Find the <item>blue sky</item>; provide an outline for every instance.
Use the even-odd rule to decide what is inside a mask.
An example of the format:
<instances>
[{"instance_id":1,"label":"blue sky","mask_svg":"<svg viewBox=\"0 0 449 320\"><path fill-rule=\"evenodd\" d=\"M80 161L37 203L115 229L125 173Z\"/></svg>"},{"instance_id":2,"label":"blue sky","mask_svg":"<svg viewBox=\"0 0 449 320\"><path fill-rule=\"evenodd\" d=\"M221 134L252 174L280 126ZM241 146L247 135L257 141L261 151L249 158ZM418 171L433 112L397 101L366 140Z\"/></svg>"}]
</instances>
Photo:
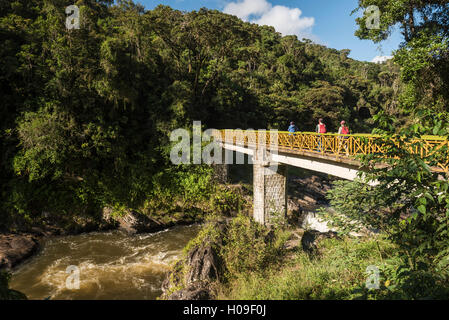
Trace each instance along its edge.
<instances>
[{"instance_id":1,"label":"blue sky","mask_svg":"<svg viewBox=\"0 0 449 320\"><path fill-rule=\"evenodd\" d=\"M354 36L354 31L358 28L355 22L356 14L350 15L351 11L358 6L358 0L134 0L144 5L146 9L152 9L160 4L168 5L175 9L186 11L197 10L203 7L215 9L236 15L247 21L262 24L272 25L280 32L284 34L297 34L300 39L306 37L326 46L340 50L345 49L351 49L350 58L365 61L371 61L376 57L392 56L392 51L397 49L399 44L403 39L397 30L389 39L380 44L375 44L369 40L361 40Z\"/></svg>"}]
</instances>

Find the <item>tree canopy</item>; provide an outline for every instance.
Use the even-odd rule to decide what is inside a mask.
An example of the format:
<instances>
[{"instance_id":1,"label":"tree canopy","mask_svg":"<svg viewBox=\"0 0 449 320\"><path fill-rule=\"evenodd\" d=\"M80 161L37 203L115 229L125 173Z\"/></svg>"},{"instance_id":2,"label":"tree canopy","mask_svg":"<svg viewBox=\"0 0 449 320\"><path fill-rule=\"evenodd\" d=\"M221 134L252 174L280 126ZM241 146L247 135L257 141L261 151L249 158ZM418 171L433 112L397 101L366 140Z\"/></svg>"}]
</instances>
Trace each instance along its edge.
<instances>
[{"instance_id":1,"label":"tree canopy","mask_svg":"<svg viewBox=\"0 0 449 320\"><path fill-rule=\"evenodd\" d=\"M215 10L183 12L161 5L149 11L131 1L81 0L74 2L80 9L80 29L67 29L65 8L73 3L67 0L3 0L0 9L0 58L0 89L2 93L0 125L2 212L30 217L38 216L44 211L93 213L106 204L140 205L155 187L155 177L169 165L169 133L175 128L190 128L193 120L201 120L206 128L273 128L285 130L292 119L302 131L313 131L319 116L324 118L330 130L337 131L339 122L344 119L350 124L352 132L371 132L372 116L382 110L393 114L398 112L395 100L401 91L397 68L390 63L379 65L348 59L349 50L335 50L307 41L299 41L296 36L282 36L271 27L252 24Z\"/></svg>"}]
</instances>

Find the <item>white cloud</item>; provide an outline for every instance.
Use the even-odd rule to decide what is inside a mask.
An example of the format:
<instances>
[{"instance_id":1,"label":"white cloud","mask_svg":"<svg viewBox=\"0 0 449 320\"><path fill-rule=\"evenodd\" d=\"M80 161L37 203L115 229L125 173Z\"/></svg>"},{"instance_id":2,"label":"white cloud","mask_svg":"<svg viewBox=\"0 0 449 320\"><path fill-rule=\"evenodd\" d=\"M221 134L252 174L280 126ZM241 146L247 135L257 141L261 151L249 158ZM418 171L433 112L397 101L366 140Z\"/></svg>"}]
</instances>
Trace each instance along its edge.
<instances>
[{"instance_id":1,"label":"white cloud","mask_svg":"<svg viewBox=\"0 0 449 320\"><path fill-rule=\"evenodd\" d=\"M382 63L388 60L393 58L393 56L377 56L370 62L377 63Z\"/></svg>"},{"instance_id":2,"label":"white cloud","mask_svg":"<svg viewBox=\"0 0 449 320\"><path fill-rule=\"evenodd\" d=\"M249 16L254 15L259 16L267 12L271 9L271 5L265 0L245 0L240 2L234 2L228 3L225 7L223 11L226 13L234 15L240 18L245 21L248 21Z\"/></svg>"},{"instance_id":3,"label":"white cloud","mask_svg":"<svg viewBox=\"0 0 449 320\"><path fill-rule=\"evenodd\" d=\"M315 23L315 19L312 17L302 17L302 11L298 8L290 8L278 5L274 6L266 0L243 0L243 1L227 3L223 11L229 14L235 15L243 20L262 25L266 25L273 26L276 30L284 35L297 35L299 39L306 38L317 40L318 38L312 34L311 30Z\"/></svg>"},{"instance_id":4,"label":"white cloud","mask_svg":"<svg viewBox=\"0 0 449 320\"><path fill-rule=\"evenodd\" d=\"M313 26L315 22L314 18L309 18L307 17L301 18L302 12L300 9L296 8L292 9L282 6L275 6L269 11L263 14L261 18L254 21L256 23L260 25L268 25L272 26L279 32L285 35L294 35L292 34L300 35L303 31L310 30Z\"/></svg>"}]
</instances>

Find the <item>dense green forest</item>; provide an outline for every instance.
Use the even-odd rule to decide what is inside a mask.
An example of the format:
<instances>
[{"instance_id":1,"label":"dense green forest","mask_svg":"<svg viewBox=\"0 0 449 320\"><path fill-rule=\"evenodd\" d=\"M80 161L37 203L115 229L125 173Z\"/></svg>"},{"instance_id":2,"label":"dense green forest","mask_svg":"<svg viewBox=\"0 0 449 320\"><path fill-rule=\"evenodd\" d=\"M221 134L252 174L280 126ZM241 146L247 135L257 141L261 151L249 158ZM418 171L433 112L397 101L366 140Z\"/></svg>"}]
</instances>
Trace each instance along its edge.
<instances>
[{"instance_id":1,"label":"dense green forest","mask_svg":"<svg viewBox=\"0 0 449 320\"><path fill-rule=\"evenodd\" d=\"M173 212L189 210L208 198L222 211L231 211L236 195L213 182L211 169L206 166L173 166L169 160L171 130L179 128L191 129L192 121L201 120L204 128L272 128L284 130L293 119L301 131L313 131L318 118L324 118L330 131L336 131L340 120L347 120L352 132L380 134L379 143L385 145L386 154L373 154L360 157L370 179L380 184L375 188L359 182L338 182L328 196L331 206L348 220L322 210L322 215L344 230L356 221L380 230L382 237L362 240L347 238L342 242L334 240L323 244L323 259L310 258L302 251L286 268L282 243L287 239L281 225L274 233L245 216L234 219L225 235L226 244L221 246L220 254L228 270L227 279L217 296L239 298L354 298L355 289L362 290L358 298L391 298L395 299L444 298L449 297L449 220L448 173L431 171L431 167L448 161L449 151L447 146L417 156L404 146L412 143L418 148L422 142L413 140L425 135L449 136L449 4L448 0L359 0L358 12L376 4L382 12L379 29L368 29L365 16L355 18L359 27L355 36L378 43L388 38L394 28L399 28L404 40L390 61L380 64L356 61L349 58L350 51L331 49L294 36L282 36L271 27L252 24L215 10L181 12L162 5L149 11L131 1L79 0L81 28L67 30L65 8L74 2L63 0L15 0L0 2L0 89L2 94L0 113L0 193L0 229L26 228L47 215L100 217L103 207ZM376 261L380 255L384 283L377 292L360 289L365 264ZM190 247L216 236L217 230L206 227ZM346 281L331 283L327 280L346 276Z\"/></svg>"},{"instance_id":2,"label":"dense green forest","mask_svg":"<svg viewBox=\"0 0 449 320\"><path fill-rule=\"evenodd\" d=\"M190 185L184 179L198 179L198 168L171 167L168 159L170 131L177 128L191 128L193 120L201 120L205 128L273 128L284 130L293 119L301 131L313 131L319 117L323 117L331 131L336 131L340 120L348 121L353 132L370 132L373 127L372 116L383 110L388 114L400 114L397 98L402 89L398 68L391 62L381 65L348 59L349 50L338 51L291 36L283 37L271 27L247 23L235 17L214 10L202 9L197 12L181 12L162 5L149 11L130 1L75 1L80 9L81 29L66 29L66 7L73 1L55 0L18 0L0 2L1 69L0 82L2 95L0 124L1 140L1 223L6 223L9 217L34 221L44 212L97 215L100 209L107 205L117 207L139 207L158 190L179 194L178 190Z\"/></svg>"},{"instance_id":3,"label":"dense green forest","mask_svg":"<svg viewBox=\"0 0 449 320\"><path fill-rule=\"evenodd\" d=\"M224 232L217 228L205 229L199 238L205 242L214 238L224 239L225 245L219 247L218 252L227 267L224 280L220 280L214 297L229 299L447 299L449 295L449 172L437 172L431 169L439 164L449 165L449 146L430 147L426 153L416 154L408 147L425 148L422 135L436 135L446 143L449 131L449 0L359 0L359 7L353 11L364 11L374 4L381 11L379 28L367 28L367 14L355 19L359 27L355 34L360 38L379 42L388 39L394 29L399 29L404 40L394 54L393 64L398 70L399 80L389 71L390 65L382 66L377 78L381 85L375 96L382 97L382 81L387 81L393 90L391 98L378 103L379 108L372 115L373 133L380 135L376 142L386 147L381 155L375 153L359 157L368 172L368 181L376 182L376 186L368 186L365 181L337 181L327 194L332 210L321 208L317 213L339 231L340 239L328 239L321 242L316 253L308 256L304 246L295 253L286 253L282 242L289 238L284 233L291 231L280 227L273 236L267 237L268 229L261 230L248 219L238 216ZM372 264L379 268L380 283L378 288L371 290L367 288L365 270ZM358 229L358 225L378 230L380 235L358 238L348 234ZM336 60L324 59L325 71L331 64ZM365 92L367 98L373 93ZM313 86L307 94L314 92Z\"/></svg>"}]
</instances>

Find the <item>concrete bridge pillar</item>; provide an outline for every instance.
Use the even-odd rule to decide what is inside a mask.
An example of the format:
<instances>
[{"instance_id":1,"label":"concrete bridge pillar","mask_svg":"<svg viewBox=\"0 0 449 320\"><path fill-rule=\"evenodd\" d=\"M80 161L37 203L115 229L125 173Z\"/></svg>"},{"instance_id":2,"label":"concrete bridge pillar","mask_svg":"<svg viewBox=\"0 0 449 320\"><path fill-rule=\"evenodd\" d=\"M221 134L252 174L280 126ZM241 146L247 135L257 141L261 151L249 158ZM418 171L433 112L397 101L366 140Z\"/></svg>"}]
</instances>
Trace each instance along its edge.
<instances>
[{"instance_id":1,"label":"concrete bridge pillar","mask_svg":"<svg viewBox=\"0 0 449 320\"><path fill-rule=\"evenodd\" d=\"M256 221L262 224L270 225L274 217L281 218L285 218L287 213L287 183L288 167L289 166L270 161L265 149L260 149L255 152L253 159L253 197L254 207L253 216Z\"/></svg>"}]
</instances>

